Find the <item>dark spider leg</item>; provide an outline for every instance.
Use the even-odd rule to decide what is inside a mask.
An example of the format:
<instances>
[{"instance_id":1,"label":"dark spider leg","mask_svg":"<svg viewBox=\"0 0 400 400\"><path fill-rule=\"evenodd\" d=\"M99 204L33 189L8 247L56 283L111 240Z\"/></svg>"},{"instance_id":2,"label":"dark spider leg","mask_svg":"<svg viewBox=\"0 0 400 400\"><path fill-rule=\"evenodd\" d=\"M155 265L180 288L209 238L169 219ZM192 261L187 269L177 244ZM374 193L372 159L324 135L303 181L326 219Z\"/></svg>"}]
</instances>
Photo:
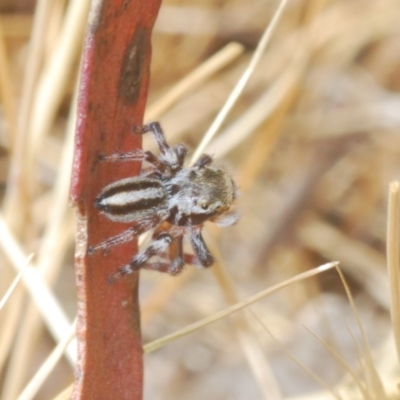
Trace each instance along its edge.
<instances>
[{"instance_id":1,"label":"dark spider leg","mask_svg":"<svg viewBox=\"0 0 400 400\"><path fill-rule=\"evenodd\" d=\"M156 142L161 152L160 161L169 167L173 171L177 171L182 168L185 154L186 155L183 149L186 146L180 145L175 148L170 147L165 138L162 128L158 122L153 122L142 126L136 126L132 128L133 132L139 134L143 134L148 132L152 132Z\"/></svg>"},{"instance_id":2,"label":"dark spider leg","mask_svg":"<svg viewBox=\"0 0 400 400\"><path fill-rule=\"evenodd\" d=\"M159 257L163 259L170 259L170 262L165 262L160 261L149 263L142 264L139 269L155 270L159 272L163 272L172 275L177 275L181 273L186 263L185 261L187 257L192 261L194 255L183 254L183 237L177 237L170 245L170 250L168 255L166 252L155 254Z\"/></svg>"},{"instance_id":3,"label":"dark spider leg","mask_svg":"<svg viewBox=\"0 0 400 400\"><path fill-rule=\"evenodd\" d=\"M141 266L140 269L144 269L149 270L156 271L169 274L175 276L181 273L181 272L183 268L178 272L174 273L171 273L170 270L171 264L167 262L155 262L151 263L147 263ZM186 264L190 264L188 263L184 263L183 266Z\"/></svg>"},{"instance_id":4,"label":"dark spider leg","mask_svg":"<svg viewBox=\"0 0 400 400\"><path fill-rule=\"evenodd\" d=\"M146 161L151 164L162 173L167 169L167 166L160 161L158 157L154 155L151 151L143 151L138 149L130 152L122 153L117 153L109 155L99 155L99 160L103 162L123 162L142 161Z\"/></svg>"},{"instance_id":5,"label":"dark spider leg","mask_svg":"<svg viewBox=\"0 0 400 400\"><path fill-rule=\"evenodd\" d=\"M133 132L137 134L142 134L142 135L148 132L152 132L156 142L161 152L165 152L166 151L171 150L171 148L166 141L163 131L159 123L157 122L151 122L151 123L143 125L144 126L134 126L132 129Z\"/></svg>"},{"instance_id":6,"label":"dark spider leg","mask_svg":"<svg viewBox=\"0 0 400 400\"><path fill-rule=\"evenodd\" d=\"M109 277L108 282L113 283L117 279L124 275L130 274L139 269L143 266L147 264L148 260L152 257L158 254L165 252L168 248L173 240L170 234L166 233L161 233L153 243L145 250L141 253L134 257L130 263L120 268L114 273Z\"/></svg>"},{"instance_id":7,"label":"dark spider leg","mask_svg":"<svg viewBox=\"0 0 400 400\"><path fill-rule=\"evenodd\" d=\"M131 241L136 237L158 225L160 221L159 217L154 219L146 219L138 221L136 225L123 232L100 243L96 245L89 247L88 252L91 255L100 250L107 251L111 247L117 246Z\"/></svg>"},{"instance_id":8,"label":"dark spider leg","mask_svg":"<svg viewBox=\"0 0 400 400\"><path fill-rule=\"evenodd\" d=\"M184 253L184 256L183 254L185 264L192 265L198 265L198 261L196 257L192 254Z\"/></svg>"},{"instance_id":9,"label":"dark spider leg","mask_svg":"<svg viewBox=\"0 0 400 400\"><path fill-rule=\"evenodd\" d=\"M185 158L188 152L188 148L184 145L182 144L178 144L175 148L174 146L174 150L178 157L178 161L181 168L182 168L185 160Z\"/></svg>"},{"instance_id":10,"label":"dark spider leg","mask_svg":"<svg viewBox=\"0 0 400 400\"><path fill-rule=\"evenodd\" d=\"M192 227L190 234L190 240L194 253L197 258L200 265L204 267L208 267L212 265L215 260L211 253L207 247L201 234L201 227Z\"/></svg>"},{"instance_id":11,"label":"dark spider leg","mask_svg":"<svg viewBox=\"0 0 400 400\"><path fill-rule=\"evenodd\" d=\"M135 150L130 152L122 153L117 153L109 155L104 155L100 154L98 157L100 161L110 162L123 161L141 161L145 159L146 155L142 150L138 149Z\"/></svg>"},{"instance_id":12,"label":"dark spider leg","mask_svg":"<svg viewBox=\"0 0 400 400\"><path fill-rule=\"evenodd\" d=\"M149 263L143 264L139 269L143 269L155 271L166 273L173 275L177 275L181 272L183 268L180 271L173 274L170 271L171 263L167 262L154 262L153 263ZM184 257L185 261L183 265L184 266L185 264L196 265L196 259L193 255L185 254ZM113 282L112 280L111 283Z\"/></svg>"},{"instance_id":13,"label":"dark spider leg","mask_svg":"<svg viewBox=\"0 0 400 400\"><path fill-rule=\"evenodd\" d=\"M213 162L213 158L210 156L206 154L202 154L198 160L197 160L193 166L201 168L212 163Z\"/></svg>"},{"instance_id":14,"label":"dark spider leg","mask_svg":"<svg viewBox=\"0 0 400 400\"><path fill-rule=\"evenodd\" d=\"M189 265L198 265L199 263L197 258L192 254L184 253L183 256L184 265L188 264ZM161 267L160 268L156 267L152 267L152 265L156 264L160 264L164 265L164 263L162 262L155 262L157 263L152 263L146 264L141 267L143 269L148 269L157 270L163 272L168 272L168 270L169 266L170 268L171 262L167 263L166 261L165 263L168 267L168 268L160 269ZM156 255L162 259L170 259L168 254L166 253L159 253L161 254Z\"/></svg>"},{"instance_id":15,"label":"dark spider leg","mask_svg":"<svg viewBox=\"0 0 400 400\"><path fill-rule=\"evenodd\" d=\"M144 151L140 149L137 149L130 152L122 153L115 153L110 155L106 155L100 154L98 157L100 161L109 162L115 162L120 161L124 162L137 161L142 161L144 160L150 163L155 167L163 171L167 167L161 163L157 156L156 156L150 151Z\"/></svg>"},{"instance_id":16,"label":"dark spider leg","mask_svg":"<svg viewBox=\"0 0 400 400\"><path fill-rule=\"evenodd\" d=\"M140 269L153 270L164 273L168 273L170 267L170 263L168 262L152 262L154 263L149 263L143 264L140 268ZM109 280L110 284L111 283L113 283L116 278L113 278L113 279L110 283L110 279Z\"/></svg>"},{"instance_id":17,"label":"dark spider leg","mask_svg":"<svg viewBox=\"0 0 400 400\"><path fill-rule=\"evenodd\" d=\"M147 151L143 154L145 155L144 159L151 164L159 171L162 173L163 173L166 171L167 167L160 161L158 157L153 154L152 152L148 151Z\"/></svg>"},{"instance_id":18,"label":"dark spider leg","mask_svg":"<svg viewBox=\"0 0 400 400\"><path fill-rule=\"evenodd\" d=\"M170 266L167 272L172 275L177 275L182 271L185 264L183 253L183 237L179 236L172 242L169 249L169 253L171 261Z\"/></svg>"}]
</instances>

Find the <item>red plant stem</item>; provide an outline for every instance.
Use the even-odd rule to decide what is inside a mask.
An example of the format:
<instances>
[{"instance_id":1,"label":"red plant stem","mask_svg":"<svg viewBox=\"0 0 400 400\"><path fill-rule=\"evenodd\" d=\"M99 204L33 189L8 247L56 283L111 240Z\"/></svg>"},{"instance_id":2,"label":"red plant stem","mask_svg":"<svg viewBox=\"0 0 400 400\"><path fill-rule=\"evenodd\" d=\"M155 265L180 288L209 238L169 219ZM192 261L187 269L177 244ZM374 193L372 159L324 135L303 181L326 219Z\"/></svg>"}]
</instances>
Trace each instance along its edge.
<instances>
[{"instance_id":1,"label":"red plant stem","mask_svg":"<svg viewBox=\"0 0 400 400\"><path fill-rule=\"evenodd\" d=\"M141 146L141 138L131 133L132 126L142 124L148 88L151 51L151 33L161 0L93 0L85 44L80 90L71 197L77 209L78 223L76 258L76 276L78 296L78 361L73 399L78 400L142 399L143 364L138 299L138 273L122 279L111 285L107 283L108 276L131 259L137 250L137 244L130 242L90 256L87 251L88 245L95 245L125 230L128 226L110 221L98 212L94 205L95 198L106 185L121 178L137 175L140 170L140 163L102 162L99 156L132 150Z\"/></svg>"}]
</instances>

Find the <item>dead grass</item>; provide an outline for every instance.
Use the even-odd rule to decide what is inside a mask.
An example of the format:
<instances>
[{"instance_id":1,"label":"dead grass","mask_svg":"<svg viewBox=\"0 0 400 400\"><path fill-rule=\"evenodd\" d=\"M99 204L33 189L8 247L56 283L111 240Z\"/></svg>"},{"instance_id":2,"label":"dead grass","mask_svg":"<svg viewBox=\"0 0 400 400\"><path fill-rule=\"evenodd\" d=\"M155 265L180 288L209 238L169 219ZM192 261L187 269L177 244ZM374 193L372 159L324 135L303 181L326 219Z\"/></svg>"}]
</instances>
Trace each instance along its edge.
<instances>
[{"instance_id":1,"label":"dead grass","mask_svg":"<svg viewBox=\"0 0 400 400\"><path fill-rule=\"evenodd\" d=\"M334 270L289 286L238 313L197 331L145 356L145 399L230 399L399 399L397 384L399 359L398 183L391 183L387 205L389 183L399 179L400 165L400 67L400 2L396 0L328 0L288 1L270 39L231 110L219 119L228 98L254 57L255 51L280 2L261 0L164 3L154 32L151 93L146 118L160 120L171 143L186 142L195 151L206 131L213 133L204 149L230 168L242 192L237 205L242 217L236 226L222 230L209 225L206 239L221 262L211 270L199 271L190 267L177 279L145 271L140 278L144 343L149 343L214 314L261 291L332 260L339 260L348 287ZM82 36L89 2L85 0L38 1L36 10L10 4L0 7L0 126L2 201L0 224L1 273L0 298L4 295L31 252L36 255L0 314L0 400L16 399L55 347L50 362L67 349L39 390L35 397L19 397L41 399L66 398L73 380L74 342L67 346L69 328L76 314L73 268L74 218L68 199L75 120L75 96ZM144 147L154 146L145 140Z\"/></svg>"}]
</instances>

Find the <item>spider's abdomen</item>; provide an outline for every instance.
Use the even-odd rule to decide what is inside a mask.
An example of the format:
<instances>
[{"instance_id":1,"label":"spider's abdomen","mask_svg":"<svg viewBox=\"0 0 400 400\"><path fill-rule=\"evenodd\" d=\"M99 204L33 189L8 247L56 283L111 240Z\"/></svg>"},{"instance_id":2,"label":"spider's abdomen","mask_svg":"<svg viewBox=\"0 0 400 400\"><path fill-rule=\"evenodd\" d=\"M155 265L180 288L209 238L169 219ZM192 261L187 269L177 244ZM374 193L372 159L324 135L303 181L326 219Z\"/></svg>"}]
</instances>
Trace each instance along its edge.
<instances>
[{"instance_id":1,"label":"spider's abdomen","mask_svg":"<svg viewBox=\"0 0 400 400\"><path fill-rule=\"evenodd\" d=\"M167 208L167 193L161 181L153 178L139 177L133 177L120 180L112 183L104 188L95 201L95 206L99 209L110 219L115 221L128 223L157 215L160 212L166 212Z\"/></svg>"}]
</instances>

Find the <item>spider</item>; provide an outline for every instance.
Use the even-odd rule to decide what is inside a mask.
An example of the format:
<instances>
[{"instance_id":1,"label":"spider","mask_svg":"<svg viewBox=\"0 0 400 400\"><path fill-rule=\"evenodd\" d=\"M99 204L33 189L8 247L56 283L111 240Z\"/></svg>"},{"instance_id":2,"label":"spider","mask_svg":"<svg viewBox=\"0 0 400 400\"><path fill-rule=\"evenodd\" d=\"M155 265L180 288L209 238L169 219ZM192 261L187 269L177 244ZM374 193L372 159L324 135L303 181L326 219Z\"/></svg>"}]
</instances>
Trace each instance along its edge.
<instances>
[{"instance_id":1,"label":"spider","mask_svg":"<svg viewBox=\"0 0 400 400\"><path fill-rule=\"evenodd\" d=\"M97 245L89 247L89 254L101 249L106 250L110 247L124 243L151 229L155 229L151 244L142 252L135 256L128 264L121 267L108 278L110 283L122 276L142 268L156 270L175 275L179 274L187 262L202 267L210 267L215 261L204 241L201 232L205 221L212 221L221 226L229 226L236 222L237 214L229 210L237 196L236 186L230 175L222 168L213 164L212 156L203 154L192 167L183 167L188 150L182 143L174 147L169 146L159 123L155 122L142 126L133 128L134 133L141 134L151 131L160 151L160 156L156 156L149 151L138 150L127 153L122 153L100 157L107 161L128 161L141 160L150 163L150 168L143 170L140 176L121 179L106 186L96 198L95 207L110 220L133 225L128 230ZM183 254L183 239L185 235L189 239L195 255ZM153 256L158 256L162 261L149 262Z\"/></svg>"}]
</instances>

